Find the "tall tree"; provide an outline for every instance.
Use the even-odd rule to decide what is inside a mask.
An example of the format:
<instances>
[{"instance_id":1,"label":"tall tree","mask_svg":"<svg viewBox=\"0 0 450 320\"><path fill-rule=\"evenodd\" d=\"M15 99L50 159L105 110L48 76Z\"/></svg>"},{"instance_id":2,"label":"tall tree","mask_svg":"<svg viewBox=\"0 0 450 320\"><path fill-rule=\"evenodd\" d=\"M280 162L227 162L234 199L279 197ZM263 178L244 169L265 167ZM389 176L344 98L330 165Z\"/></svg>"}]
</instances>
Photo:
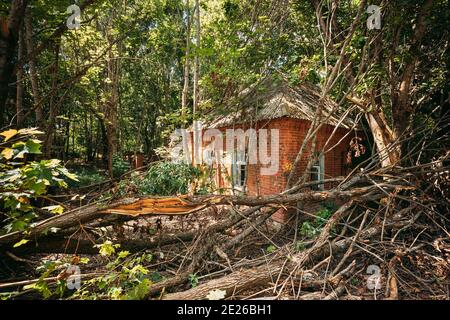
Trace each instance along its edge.
<instances>
[{"instance_id":1,"label":"tall tree","mask_svg":"<svg viewBox=\"0 0 450 320\"><path fill-rule=\"evenodd\" d=\"M9 93L11 80L14 78L14 61L16 60L14 57L18 44L19 35L24 15L28 2L27 0L13 0L11 3L8 17L0 16L0 127L4 125L6 112L6 102Z\"/></svg>"},{"instance_id":2,"label":"tall tree","mask_svg":"<svg viewBox=\"0 0 450 320\"><path fill-rule=\"evenodd\" d=\"M16 119L17 127L20 128L23 126L24 118L24 108L23 104L24 88L24 72L22 67L17 71L17 75L16 88L17 86L16 95ZM19 60L23 57L25 53L24 32L24 28L22 28L19 34L19 39L18 58Z\"/></svg>"},{"instance_id":3,"label":"tall tree","mask_svg":"<svg viewBox=\"0 0 450 320\"><path fill-rule=\"evenodd\" d=\"M32 19L32 15L31 11L28 6L25 13L25 22L24 20L25 28L25 39L27 54L30 57L29 62L29 68L32 93L34 104L33 108L35 109L36 121L37 126L43 128L43 122L44 118L42 104L40 103L40 99L38 83L38 78L36 64L36 58L32 55L34 47L33 34ZM20 62L24 59L19 59ZM19 65L18 68L22 68Z\"/></svg>"},{"instance_id":4,"label":"tall tree","mask_svg":"<svg viewBox=\"0 0 450 320\"><path fill-rule=\"evenodd\" d=\"M182 107L181 105L183 119L185 117L187 108L187 101L189 93L189 84L190 62L190 58L191 28L190 5L190 1L186 0L186 49L184 67L184 81L182 95Z\"/></svg>"},{"instance_id":5,"label":"tall tree","mask_svg":"<svg viewBox=\"0 0 450 320\"><path fill-rule=\"evenodd\" d=\"M196 114L198 110L199 106L200 94L199 84L200 72L200 57L201 35L201 28L200 11L200 7L199 0L196 0L195 3L196 27L196 47L194 65L194 72L193 95L193 107L194 129L193 143L194 147L194 163L197 165L201 158L201 129L199 122L196 121Z\"/></svg>"}]
</instances>

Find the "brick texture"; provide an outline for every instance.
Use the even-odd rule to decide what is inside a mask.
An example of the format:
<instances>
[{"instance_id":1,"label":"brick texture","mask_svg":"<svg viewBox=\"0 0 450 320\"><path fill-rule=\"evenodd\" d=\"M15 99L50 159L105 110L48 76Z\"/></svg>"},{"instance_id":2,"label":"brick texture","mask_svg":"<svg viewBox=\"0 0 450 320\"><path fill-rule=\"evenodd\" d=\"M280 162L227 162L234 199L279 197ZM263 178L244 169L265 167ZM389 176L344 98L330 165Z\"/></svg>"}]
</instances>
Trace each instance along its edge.
<instances>
[{"instance_id":1,"label":"brick texture","mask_svg":"<svg viewBox=\"0 0 450 320\"><path fill-rule=\"evenodd\" d=\"M311 123L310 121L284 117L277 119L255 123L252 127L257 130L262 129L278 129L280 142L278 153L279 153L279 169L276 174L269 176L260 174L261 164L248 166L247 181L246 189L248 194L261 196L281 193L286 187L287 179L299 150L304 140ZM330 125L324 125L319 131L317 135L317 146L316 150L322 150L328 139L329 141L325 149L324 178L326 179L347 174L348 169L345 163L345 158L348 151L350 140L355 134L343 128L336 128ZM310 154L310 144L305 149L296 171L294 178L294 182L304 174ZM231 184L224 174L217 174L216 179L219 187L224 188L230 188ZM286 214L280 211L274 215L274 220L286 221ZM216 172L225 170L231 176L231 168L222 168L216 166ZM235 126L232 128L247 130L248 126ZM330 189L332 185L326 184L324 189ZM220 130L225 133L227 128L221 128ZM330 137L335 129L336 131L330 140ZM270 147L268 147L268 152L270 156ZM226 148L226 144L224 140L224 148ZM268 140L270 144L270 136Z\"/></svg>"}]
</instances>

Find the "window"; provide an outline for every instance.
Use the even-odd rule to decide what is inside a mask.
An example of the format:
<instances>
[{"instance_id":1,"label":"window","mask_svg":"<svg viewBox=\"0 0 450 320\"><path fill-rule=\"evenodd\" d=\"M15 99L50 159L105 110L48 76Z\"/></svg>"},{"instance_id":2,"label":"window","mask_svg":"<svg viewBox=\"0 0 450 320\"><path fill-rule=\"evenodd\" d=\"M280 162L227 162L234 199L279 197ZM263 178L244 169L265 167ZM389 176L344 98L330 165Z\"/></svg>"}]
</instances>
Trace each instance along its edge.
<instances>
[{"instance_id":1,"label":"window","mask_svg":"<svg viewBox=\"0 0 450 320\"><path fill-rule=\"evenodd\" d=\"M247 167L246 154L245 150L236 150L234 154L232 167L233 173L233 185L234 187L243 188L246 186L245 185L247 177Z\"/></svg>"},{"instance_id":2,"label":"window","mask_svg":"<svg viewBox=\"0 0 450 320\"><path fill-rule=\"evenodd\" d=\"M320 181L324 180L324 155L320 154L317 161L313 165L311 168L311 174L310 178L311 182L316 181ZM313 190L321 190L325 189L323 184L318 184L313 186L312 187Z\"/></svg>"}]
</instances>

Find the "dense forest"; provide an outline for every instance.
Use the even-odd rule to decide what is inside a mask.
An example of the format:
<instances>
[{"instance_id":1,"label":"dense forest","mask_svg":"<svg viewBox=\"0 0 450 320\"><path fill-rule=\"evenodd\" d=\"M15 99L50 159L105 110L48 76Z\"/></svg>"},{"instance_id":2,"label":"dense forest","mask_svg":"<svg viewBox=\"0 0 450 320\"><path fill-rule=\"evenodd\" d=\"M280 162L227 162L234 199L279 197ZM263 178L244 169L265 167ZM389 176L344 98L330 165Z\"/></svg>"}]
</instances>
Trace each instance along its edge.
<instances>
[{"instance_id":1,"label":"dense forest","mask_svg":"<svg viewBox=\"0 0 450 320\"><path fill-rule=\"evenodd\" d=\"M450 168L450 107L449 2L444 0L327 0L0 0L0 298L5 299L295 299L448 299L450 266L449 204ZM275 178L257 180L258 191L252 192L248 151L241 159L232 152L229 175L223 179L217 168L195 161L172 161L176 130L185 129L197 146L197 122L211 123L237 111L241 120L253 111L249 104L267 105L274 84L284 83L282 100L294 96L302 111L308 106L302 135L294 137L295 148L272 151L290 159L282 162ZM272 110L263 115L287 133L290 114L289 104L283 109ZM281 181L275 192L259 192L266 180L268 189ZM262 118L255 118L245 127L259 126ZM343 150L341 161L335 149Z\"/></svg>"}]
</instances>

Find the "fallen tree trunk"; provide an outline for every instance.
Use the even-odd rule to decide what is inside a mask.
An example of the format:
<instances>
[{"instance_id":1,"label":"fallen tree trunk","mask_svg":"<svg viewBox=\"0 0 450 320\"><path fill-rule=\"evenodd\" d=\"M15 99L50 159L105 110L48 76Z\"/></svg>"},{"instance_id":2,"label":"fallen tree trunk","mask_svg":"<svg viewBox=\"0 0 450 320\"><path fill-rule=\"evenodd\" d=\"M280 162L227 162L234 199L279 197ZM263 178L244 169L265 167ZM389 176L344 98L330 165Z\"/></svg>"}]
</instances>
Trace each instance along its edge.
<instances>
[{"instance_id":1,"label":"fallen tree trunk","mask_svg":"<svg viewBox=\"0 0 450 320\"><path fill-rule=\"evenodd\" d=\"M13 248L9 250L15 254L29 254L44 253L49 254L53 253L76 254L99 254L99 248L94 247L97 243L90 240L82 239L57 239L47 238L42 241L36 241L30 242L17 248ZM183 232L183 233L172 235L166 235L162 237L152 237L148 239L139 239L115 241L115 244L120 244L121 250L126 250L132 252L136 252L174 244L182 242L188 242L193 240L195 236L196 232Z\"/></svg>"},{"instance_id":2,"label":"fallen tree trunk","mask_svg":"<svg viewBox=\"0 0 450 320\"><path fill-rule=\"evenodd\" d=\"M101 217L103 215L99 213L97 205L88 205L64 214L52 217L37 223L30 228L27 234L18 231L7 234L0 237L0 246L7 246L19 241L24 238L31 239L36 239L50 232L54 234L57 233L58 229L63 229L72 227Z\"/></svg>"},{"instance_id":3,"label":"fallen tree trunk","mask_svg":"<svg viewBox=\"0 0 450 320\"><path fill-rule=\"evenodd\" d=\"M373 191L378 191L382 188L386 192L395 188L404 188L401 186L381 184L347 190L334 190L315 192L290 193L297 189L293 189L279 195L260 197L222 196L202 196L189 198L185 196L176 198L170 197L126 198L107 205L88 205L42 221L35 224L26 233L20 232L15 232L0 236L0 246L7 246L15 243L24 238L29 239L37 239L48 232L55 233L62 229L66 229L86 223L105 216L105 214L124 214L129 216L150 215L184 215L198 212L208 207L220 205L240 205L249 206L252 213L267 205L282 205L300 202L318 202L328 200L348 200L353 198L366 199L373 196ZM234 220L224 221L225 225L217 224L216 229L221 230L234 224ZM242 217L237 217L237 221L242 221ZM214 228L209 231L214 232Z\"/></svg>"},{"instance_id":4,"label":"fallen tree trunk","mask_svg":"<svg viewBox=\"0 0 450 320\"><path fill-rule=\"evenodd\" d=\"M258 267L240 271L236 271L224 277L211 280L192 289L182 292L174 293L163 296L163 300L193 300L206 299L207 295L212 291L218 289L225 291L227 297L233 294L234 292L249 289L260 285L267 284L272 281L271 274L276 278L282 267L282 263L278 262Z\"/></svg>"},{"instance_id":5,"label":"fallen tree trunk","mask_svg":"<svg viewBox=\"0 0 450 320\"><path fill-rule=\"evenodd\" d=\"M0 237L0 246L7 246L15 243L24 238L36 240L42 236L48 234L53 235L57 235L59 231L85 224L100 218L111 219L108 215L115 214L107 211L115 209L113 208L130 208L130 206L136 207L135 213L130 210L128 216L140 216L139 206L141 205L140 199L134 198L128 198L119 200L107 205L103 204L87 205L57 216L46 219L35 224L28 230L26 234L23 232L13 232ZM166 197L164 198L160 198L144 199L144 204L153 203L153 211L145 209L147 214L164 215L172 215L187 214L197 212L204 208L205 204L199 205L192 205L181 198Z\"/></svg>"}]
</instances>

